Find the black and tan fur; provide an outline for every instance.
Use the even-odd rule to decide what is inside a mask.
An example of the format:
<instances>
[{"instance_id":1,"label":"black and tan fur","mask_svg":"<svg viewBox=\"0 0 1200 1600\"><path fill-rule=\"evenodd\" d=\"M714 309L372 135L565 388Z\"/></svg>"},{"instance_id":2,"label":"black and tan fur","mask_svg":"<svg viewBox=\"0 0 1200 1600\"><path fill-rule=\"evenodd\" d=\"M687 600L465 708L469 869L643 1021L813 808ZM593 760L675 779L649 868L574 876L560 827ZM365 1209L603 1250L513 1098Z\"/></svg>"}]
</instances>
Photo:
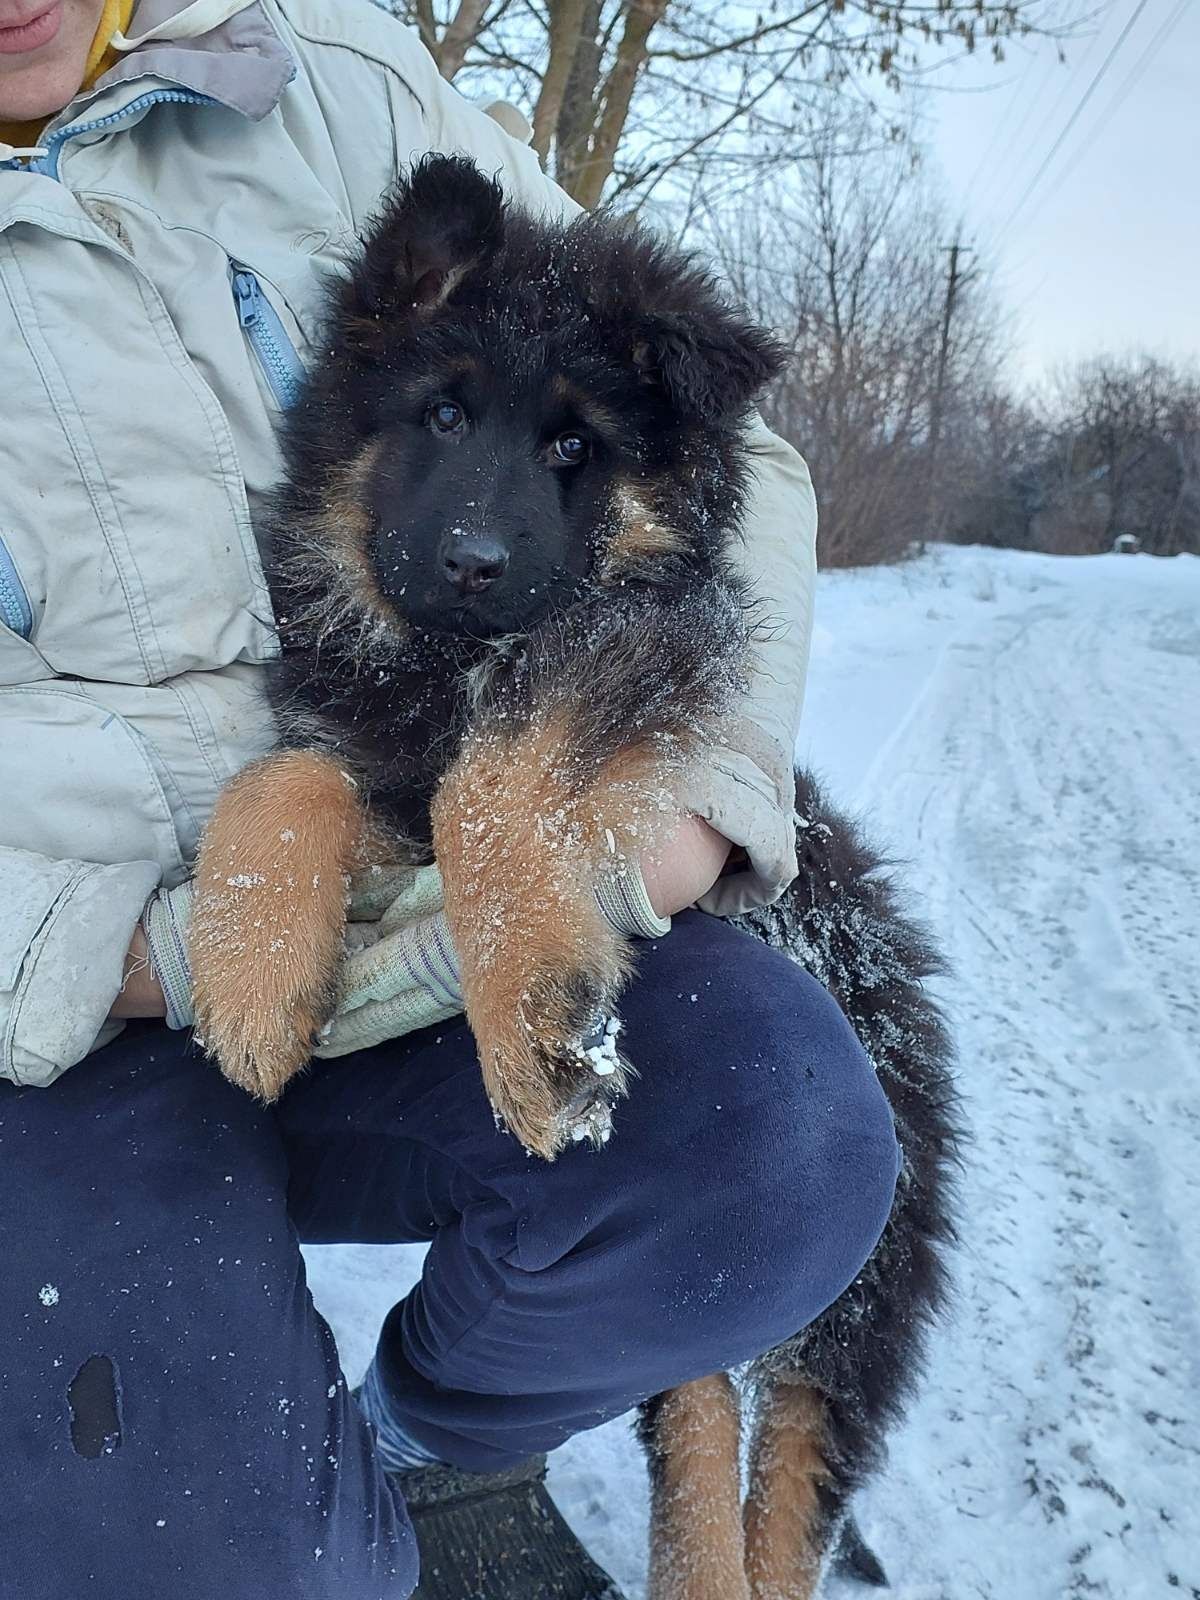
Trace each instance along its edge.
<instances>
[{"instance_id":1,"label":"black and tan fur","mask_svg":"<svg viewBox=\"0 0 1200 1600\"><path fill-rule=\"evenodd\" d=\"M392 196L354 274L331 306L329 353L285 429L286 481L275 506L272 584L285 648L274 691L288 752L243 776L218 806L199 858L195 953L197 1020L208 1045L237 1080L270 1098L304 1062L332 1000L340 927L331 889L358 860L362 806L397 857L439 860L472 1025L496 1112L529 1148L550 1157L580 1128L602 1137L626 1071L599 1079L574 1048L614 1002L629 968L629 947L598 915L592 891L598 872L647 847L675 816L671 790L744 676L750 622L731 553L749 469L741 431L751 401L779 366L772 340L720 300L709 279L643 234L592 218L555 226L506 207L498 189L465 160L424 161ZM467 594L445 580L457 553L486 543L509 562L502 580ZM246 811L250 794L295 836L285 851ZM448 404L470 416L470 427L442 431L432 420ZM561 438L586 440L585 460L567 465L554 452ZM288 908L285 930L263 905Z\"/></svg>"},{"instance_id":2,"label":"black and tan fur","mask_svg":"<svg viewBox=\"0 0 1200 1600\"><path fill-rule=\"evenodd\" d=\"M272 584L285 652L273 687L285 748L242 774L221 798L202 846L192 947L199 1030L229 1076L269 1100L303 1064L334 1003L347 877L367 861L438 861L487 1089L498 1114L527 1147L551 1159L571 1136L604 1137L629 1069L598 1078L576 1048L598 1018L614 1011L633 953L596 911L595 881L674 824L680 771L702 753L746 676L754 624L735 554L750 465L743 430L752 401L780 364L773 342L725 301L702 270L639 230L592 216L561 225L523 215L466 161L430 157L396 188L330 312L326 359L284 429L286 479L275 504ZM718 1374L648 1405L643 1421L654 1481L653 1600L807 1600L836 1533L855 1550L846 1497L878 1460L885 1431L916 1368L922 1329L939 1300L953 1118L942 1026L920 987L934 960L922 936L899 915L876 864L800 778L802 876L780 904L743 920L759 936L792 952L834 991L873 1056L895 1110L907 1161L893 1217L875 1258L839 1303L735 1386ZM758 1417L744 1528L737 1458L744 1414Z\"/></svg>"}]
</instances>

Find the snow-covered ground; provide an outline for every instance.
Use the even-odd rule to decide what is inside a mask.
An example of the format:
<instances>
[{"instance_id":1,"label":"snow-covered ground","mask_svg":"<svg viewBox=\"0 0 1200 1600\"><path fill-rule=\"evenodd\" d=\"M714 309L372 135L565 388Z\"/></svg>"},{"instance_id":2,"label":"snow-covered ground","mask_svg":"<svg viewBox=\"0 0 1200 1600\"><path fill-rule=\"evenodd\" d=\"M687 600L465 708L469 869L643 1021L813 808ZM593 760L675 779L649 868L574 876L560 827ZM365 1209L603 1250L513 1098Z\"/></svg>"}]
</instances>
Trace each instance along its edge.
<instances>
[{"instance_id":1,"label":"snow-covered ground","mask_svg":"<svg viewBox=\"0 0 1200 1600\"><path fill-rule=\"evenodd\" d=\"M908 567L823 576L802 755L827 777L832 794L867 813L874 835L909 863L907 876L955 965L950 1001L974 1141L966 1167L958 1303L937 1340L928 1384L895 1442L890 1468L860 1506L863 1528L890 1568L897 1600L1200 1599L1200 567L1200 559L1072 558L941 548ZM634 1600L644 1597L645 1478L626 1420L577 1439L554 1458L551 1481L569 1517ZM417 1249L310 1249L312 1292L334 1327L352 1378L364 1367L380 1317L420 1270Z\"/></svg>"}]
</instances>

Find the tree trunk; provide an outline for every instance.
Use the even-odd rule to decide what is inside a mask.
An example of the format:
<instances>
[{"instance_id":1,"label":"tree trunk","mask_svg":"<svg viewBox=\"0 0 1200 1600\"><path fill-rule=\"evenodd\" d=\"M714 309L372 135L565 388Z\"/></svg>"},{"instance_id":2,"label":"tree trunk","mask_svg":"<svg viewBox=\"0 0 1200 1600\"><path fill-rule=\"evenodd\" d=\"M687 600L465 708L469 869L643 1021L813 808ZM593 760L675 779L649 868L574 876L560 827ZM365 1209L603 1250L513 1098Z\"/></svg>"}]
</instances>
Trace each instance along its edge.
<instances>
[{"instance_id":1,"label":"tree trunk","mask_svg":"<svg viewBox=\"0 0 1200 1600\"><path fill-rule=\"evenodd\" d=\"M585 0L580 32L560 106L555 134L555 153L554 172L558 182L571 195L588 154L588 143L595 115L602 56L601 38L602 0Z\"/></svg>"},{"instance_id":2,"label":"tree trunk","mask_svg":"<svg viewBox=\"0 0 1200 1600\"><path fill-rule=\"evenodd\" d=\"M624 130L634 89L647 57L649 36L666 11L670 0L631 0L625 15L625 25L615 62L604 85L600 113L590 141L591 148L571 192L582 205L590 209L597 205L612 171L617 148Z\"/></svg>"},{"instance_id":3,"label":"tree trunk","mask_svg":"<svg viewBox=\"0 0 1200 1600\"><path fill-rule=\"evenodd\" d=\"M551 146L561 115L565 95L580 45L582 31L590 5L588 0L549 0L549 51L546 69L533 115L532 147L546 167Z\"/></svg>"},{"instance_id":4,"label":"tree trunk","mask_svg":"<svg viewBox=\"0 0 1200 1600\"><path fill-rule=\"evenodd\" d=\"M438 49L436 22L433 7L433 0L415 0L413 12L421 39L426 47L436 60Z\"/></svg>"},{"instance_id":5,"label":"tree trunk","mask_svg":"<svg viewBox=\"0 0 1200 1600\"><path fill-rule=\"evenodd\" d=\"M467 51L477 37L489 0L461 0L456 13L450 23L435 53L440 73L448 81L452 81L463 65Z\"/></svg>"}]
</instances>

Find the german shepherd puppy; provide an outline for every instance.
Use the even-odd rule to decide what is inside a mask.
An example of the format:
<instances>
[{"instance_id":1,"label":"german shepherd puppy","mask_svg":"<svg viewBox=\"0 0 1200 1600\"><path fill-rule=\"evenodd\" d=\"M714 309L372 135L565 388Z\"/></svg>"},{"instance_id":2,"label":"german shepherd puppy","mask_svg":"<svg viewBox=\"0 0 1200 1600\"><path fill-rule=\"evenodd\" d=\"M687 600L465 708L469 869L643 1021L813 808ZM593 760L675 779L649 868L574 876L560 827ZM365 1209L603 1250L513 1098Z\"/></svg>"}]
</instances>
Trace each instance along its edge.
<instances>
[{"instance_id":1,"label":"german shepherd puppy","mask_svg":"<svg viewBox=\"0 0 1200 1600\"><path fill-rule=\"evenodd\" d=\"M192 947L198 1032L230 1078L268 1100L303 1066L335 1003L348 876L368 862L437 861L486 1087L499 1117L530 1150L552 1159L570 1138L605 1139L630 1069L619 1057L598 1074L587 1043L614 1012L632 952L598 912L593 886L671 825L678 772L703 751L748 670L753 608L733 558L750 468L743 430L751 404L782 363L774 341L724 300L705 271L635 227L591 216L562 225L517 211L468 160L431 156L398 184L329 312L328 352L284 428L285 480L274 505L272 580L284 649L273 687L283 748L245 771L222 794L201 849ZM955 1134L946 1037L921 982L937 963L923 935L900 916L877 864L803 777L797 779L802 875L782 902L742 922L802 961L834 992L871 1053L893 1103L906 1160L894 1214L873 1261L835 1306L749 1374L757 1420L744 1536L738 1468L742 1397L723 1375L684 1387L644 1408L655 1501L654 1600L800 1600L813 1592L824 1552L839 1544L862 1576L880 1576L844 1515L848 1495L879 1457L884 1431L915 1371L923 1327L941 1296L940 1246L950 1234L945 1182Z\"/></svg>"}]
</instances>

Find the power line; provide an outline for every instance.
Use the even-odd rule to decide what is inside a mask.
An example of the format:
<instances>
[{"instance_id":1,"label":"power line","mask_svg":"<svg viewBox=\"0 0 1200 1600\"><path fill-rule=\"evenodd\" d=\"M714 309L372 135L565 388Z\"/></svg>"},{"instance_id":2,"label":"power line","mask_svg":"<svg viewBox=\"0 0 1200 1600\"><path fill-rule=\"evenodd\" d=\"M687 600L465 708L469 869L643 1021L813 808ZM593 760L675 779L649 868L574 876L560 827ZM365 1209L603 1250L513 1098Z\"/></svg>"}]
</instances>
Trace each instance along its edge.
<instances>
[{"instance_id":1,"label":"power line","mask_svg":"<svg viewBox=\"0 0 1200 1600\"><path fill-rule=\"evenodd\" d=\"M1165 19L1149 45L1131 71L1108 110L1105 116L1112 114L1119 105L1123 103L1128 93L1141 79L1152 60L1188 9L1189 0L1179 0L1176 10Z\"/></svg>"},{"instance_id":2,"label":"power line","mask_svg":"<svg viewBox=\"0 0 1200 1600\"><path fill-rule=\"evenodd\" d=\"M1042 91L1048 86L1055 69L1055 58L1050 56L1044 65L1041 78L1029 102L1022 107L1022 97L1017 93L1012 93L1003 115L996 123L966 187L968 195L975 190L983 174L992 164L992 155L999 155L1004 146L1012 144L1016 136L1029 120L1033 110L1041 99ZM1020 88L1020 78L1012 79L1013 90ZM1014 139L1007 139L1011 126Z\"/></svg>"},{"instance_id":3,"label":"power line","mask_svg":"<svg viewBox=\"0 0 1200 1600\"><path fill-rule=\"evenodd\" d=\"M1007 232L1038 185L1122 48L1150 0L1138 0L1134 10L1061 131L1003 225L1002 232Z\"/></svg>"},{"instance_id":4,"label":"power line","mask_svg":"<svg viewBox=\"0 0 1200 1600\"><path fill-rule=\"evenodd\" d=\"M1092 137L1079 148L1061 171L1048 190L1043 192L1035 207L1035 212L1057 193L1093 147L1094 140L1115 117L1144 76L1150 65L1188 9L1189 0L1179 0L1175 10L1166 17L1151 41L1093 127Z\"/></svg>"},{"instance_id":5,"label":"power line","mask_svg":"<svg viewBox=\"0 0 1200 1600\"><path fill-rule=\"evenodd\" d=\"M1178 0L1177 8L1165 18L1154 36L1094 125L1091 137L1082 143L1049 187L1040 196L1031 215L1036 215L1046 203L1058 193L1085 157L1094 149L1095 141L1107 124L1111 123L1142 79L1151 64L1188 9L1189 0ZM1034 250L1018 263L1014 270L1018 274L1036 257L1040 255L1040 251Z\"/></svg>"},{"instance_id":6,"label":"power line","mask_svg":"<svg viewBox=\"0 0 1200 1600\"><path fill-rule=\"evenodd\" d=\"M1078 57L1072 62L1056 92L1047 96L1056 67L1066 65L1062 53L1048 57L1043 75L1023 106L1021 96L1013 96L1009 110L1024 111L1013 124L1010 116L997 128L971 180L970 188L974 189L990 157L995 154L1003 170L992 203L999 203L1019 179L1019 162L1015 169L1003 160L1007 152L1022 146L1037 148L1068 101L1079 73L1086 65L1096 48L1100 35L1098 31L1091 34ZM1090 0L1078 0L1068 24L1072 28L1081 20L1080 13L1084 6L1090 6ZM1035 116L1040 110L1045 112L1033 127ZM1022 137L1031 126L1033 131L1027 141Z\"/></svg>"}]
</instances>

